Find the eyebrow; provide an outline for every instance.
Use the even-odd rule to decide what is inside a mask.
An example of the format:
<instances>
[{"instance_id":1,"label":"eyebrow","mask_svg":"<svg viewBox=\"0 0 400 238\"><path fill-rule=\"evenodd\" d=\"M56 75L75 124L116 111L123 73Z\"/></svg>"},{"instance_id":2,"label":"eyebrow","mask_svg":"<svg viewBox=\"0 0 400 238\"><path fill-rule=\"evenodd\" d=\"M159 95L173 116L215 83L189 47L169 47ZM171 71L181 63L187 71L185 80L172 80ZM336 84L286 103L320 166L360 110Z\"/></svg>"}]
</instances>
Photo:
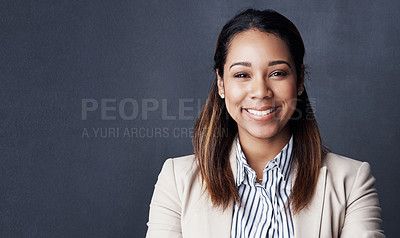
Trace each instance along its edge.
<instances>
[{"instance_id":1,"label":"eyebrow","mask_svg":"<svg viewBox=\"0 0 400 238\"><path fill-rule=\"evenodd\" d=\"M251 67L251 63L249 62L237 62L233 64L232 64L229 69L231 69L233 66L240 65L248 67Z\"/></svg>"},{"instance_id":2,"label":"eyebrow","mask_svg":"<svg viewBox=\"0 0 400 238\"><path fill-rule=\"evenodd\" d=\"M289 68L292 68L290 64L287 62L283 60L278 60L276 61L272 61L268 63L268 66L272 66L281 64L285 64L288 65ZM247 67L251 67L252 64L249 62L236 62L231 65L229 69L230 69L234 66L240 65L243 66Z\"/></svg>"},{"instance_id":3,"label":"eyebrow","mask_svg":"<svg viewBox=\"0 0 400 238\"><path fill-rule=\"evenodd\" d=\"M281 60L277 60L279 61L273 61L269 62L268 66L272 66L280 64L284 64L288 65L289 68L291 68L290 64L288 62Z\"/></svg>"}]
</instances>

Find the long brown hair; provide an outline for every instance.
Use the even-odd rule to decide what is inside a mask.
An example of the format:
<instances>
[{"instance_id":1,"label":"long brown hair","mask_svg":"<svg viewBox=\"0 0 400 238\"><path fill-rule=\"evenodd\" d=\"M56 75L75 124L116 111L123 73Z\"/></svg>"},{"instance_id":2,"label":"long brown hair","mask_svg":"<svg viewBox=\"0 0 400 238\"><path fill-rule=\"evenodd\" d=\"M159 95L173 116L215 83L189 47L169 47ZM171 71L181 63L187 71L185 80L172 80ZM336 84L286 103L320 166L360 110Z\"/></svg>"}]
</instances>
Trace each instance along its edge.
<instances>
[{"instance_id":1,"label":"long brown hair","mask_svg":"<svg viewBox=\"0 0 400 238\"><path fill-rule=\"evenodd\" d=\"M234 140L238 132L237 124L228 113L223 100L219 97L216 77L203 110L195 122L193 142L196 160L201 174L202 180L214 206L221 207L225 209L232 200L238 201L240 200L229 160L229 154ZM325 157L326 151L322 144L316 120L305 89L298 98L297 107L289 122L293 138L292 167L296 173L296 179L289 200L293 207L295 213L307 206L313 196L323 158ZM235 35L250 29L255 29L277 35L287 43L295 65L298 82L304 74L303 61L305 50L301 36L294 24L285 17L275 11L269 10L260 11L249 9L237 15L224 26L218 38L214 59L214 70L218 71L220 78L225 74L223 70L230 42Z\"/></svg>"}]
</instances>

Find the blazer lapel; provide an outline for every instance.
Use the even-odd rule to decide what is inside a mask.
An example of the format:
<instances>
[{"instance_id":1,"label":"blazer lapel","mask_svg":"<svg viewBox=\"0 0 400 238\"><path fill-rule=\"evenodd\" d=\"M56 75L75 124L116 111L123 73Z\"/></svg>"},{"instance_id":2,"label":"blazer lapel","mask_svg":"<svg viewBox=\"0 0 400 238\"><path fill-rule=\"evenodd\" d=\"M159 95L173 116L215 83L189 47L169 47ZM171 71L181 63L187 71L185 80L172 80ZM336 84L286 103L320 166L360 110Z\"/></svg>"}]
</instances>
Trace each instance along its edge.
<instances>
[{"instance_id":1,"label":"blazer lapel","mask_svg":"<svg viewBox=\"0 0 400 238\"><path fill-rule=\"evenodd\" d=\"M302 238L302 237L309 238L320 237L320 230L325 193L326 177L327 172L325 165L320 171L314 195L309 205L297 214L295 214L293 218L294 220L295 236Z\"/></svg>"},{"instance_id":2,"label":"blazer lapel","mask_svg":"<svg viewBox=\"0 0 400 238\"><path fill-rule=\"evenodd\" d=\"M217 209L213 207L209 207L206 211L202 211L206 215L200 228L197 223L197 226L200 230L192 237L198 237L221 238L229 238L230 236L232 219L233 205L232 201L224 211L220 208Z\"/></svg>"}]
</instances>

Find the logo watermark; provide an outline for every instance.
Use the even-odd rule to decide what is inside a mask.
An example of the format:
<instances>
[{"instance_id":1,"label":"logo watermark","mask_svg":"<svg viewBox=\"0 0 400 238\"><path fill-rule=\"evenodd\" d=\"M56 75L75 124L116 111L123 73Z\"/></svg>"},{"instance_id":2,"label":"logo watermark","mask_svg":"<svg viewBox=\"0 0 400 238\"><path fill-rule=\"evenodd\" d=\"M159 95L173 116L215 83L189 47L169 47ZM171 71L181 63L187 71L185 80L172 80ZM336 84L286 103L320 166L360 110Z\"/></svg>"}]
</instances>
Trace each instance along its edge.
<instances>
[{"instance_id":1,"label":"logo watermark","mask_svg":"<svg viewBox=\"0 0 400 238\"><path fill-rule=\"evenodd\" d=\"M150 120L173 121L193 121L201 110L202 104L202 99L182 98L176 100L147 98L142 99L126 98L119 99L113 98L103 98L99 99L91 98L85 98L81 100L81 120L86 122L99 121L105 126L97 127L85 127L82 129L81 138L91 138L110 139L121 138L128 139L161 138L193 138L193 128L191 127L148 127L139 126L125 127L115 127L109 125L110 121L127 121L137 122Z\"/></svg>"},{"instance_id":2,"label":"logo watermark","mask_svg":"<svg viewBox=\"0 0 400 238\"><path fill-rule=\"evenodd\" d=\"M161 113L161 120L193 120L198 112L200 111L202 103L201 99L185 98L177 99L179 100L172 103L177 103L178 111L174 114L169 114L167 109L171 107L171 100L165 99L154 99L150 98L137 100L133 98L125 98L118 100L115 98L107 98L101 99L88 98L82 99L81 110L81 120L87 120L93 116L99 116L102 121L115 120L119 119L126 120L148 120L151 114Z\"/></svg>"},{"instance_id":3,"label":"logo watermark","mask_svg":"<svg viewBox=\"0 0 400 238\"><path fill-rule=\"evenodd\" d=\"M193 138L193 128L187 128L183 127L179 128L159 127L93 127L91 128L84 128L82 132L82 138L110 138L124 138L128 139L147 138Z\"/></svg>"}]
</instances>

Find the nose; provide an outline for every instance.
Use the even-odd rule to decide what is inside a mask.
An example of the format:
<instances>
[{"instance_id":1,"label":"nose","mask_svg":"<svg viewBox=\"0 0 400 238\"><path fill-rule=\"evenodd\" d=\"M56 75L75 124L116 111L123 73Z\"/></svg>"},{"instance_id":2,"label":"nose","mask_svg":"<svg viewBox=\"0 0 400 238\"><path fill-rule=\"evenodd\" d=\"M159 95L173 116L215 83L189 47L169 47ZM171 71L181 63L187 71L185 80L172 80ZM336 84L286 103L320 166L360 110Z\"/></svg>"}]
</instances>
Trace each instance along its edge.
<instances>
[{"instance_id":1,"label":"nose","mask_svg":"<svg viewBox=\"0 0 400 238\"><path fill-rule=\"evenodd\" d=\"M273 92L269 84L268 79L266 79L263 77L257 77L252 80L250 87L250 97L253 99L260 99L260 100L273 97Z\"/></svg>"}]
</instances>

